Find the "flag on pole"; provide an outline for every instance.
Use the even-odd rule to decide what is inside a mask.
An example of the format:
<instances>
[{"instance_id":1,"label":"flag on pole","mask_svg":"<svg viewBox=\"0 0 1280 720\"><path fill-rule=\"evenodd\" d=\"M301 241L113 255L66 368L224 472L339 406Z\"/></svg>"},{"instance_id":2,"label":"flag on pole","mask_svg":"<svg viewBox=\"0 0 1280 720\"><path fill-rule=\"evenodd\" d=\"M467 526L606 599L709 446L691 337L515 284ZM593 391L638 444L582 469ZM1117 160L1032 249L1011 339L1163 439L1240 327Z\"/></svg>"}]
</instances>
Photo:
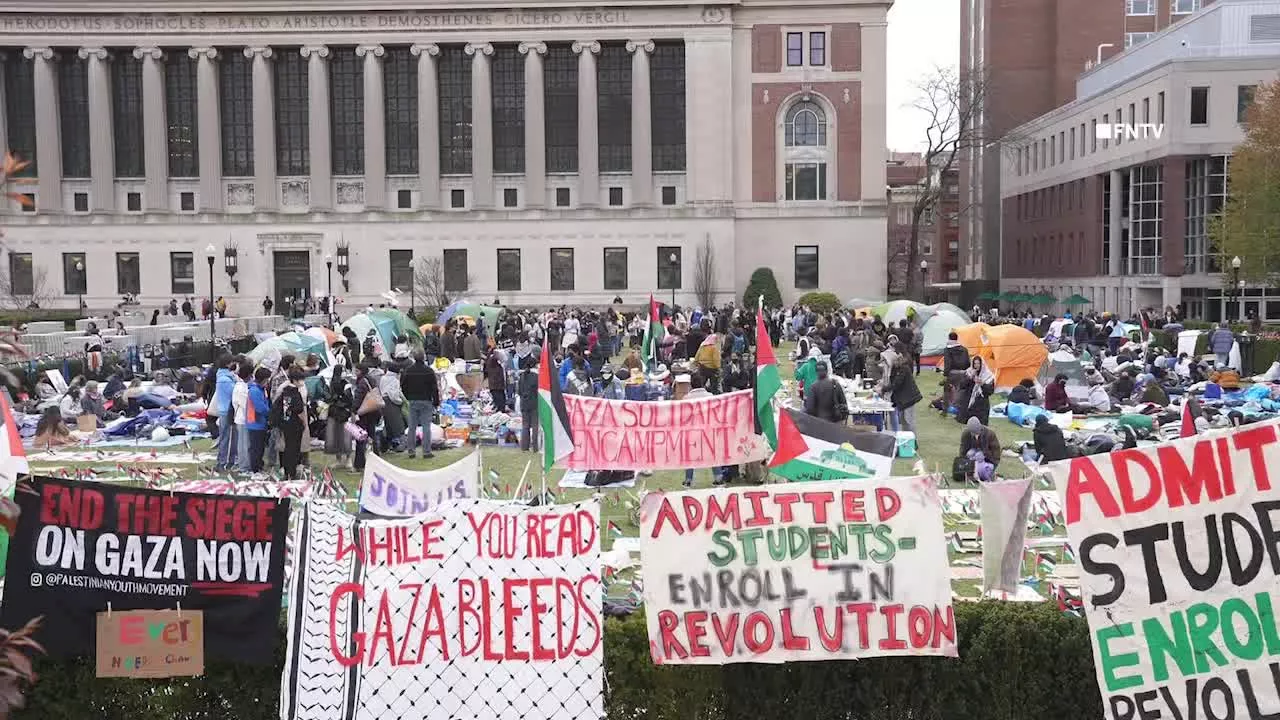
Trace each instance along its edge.
<instances>
[{"instance_id":1,"label":"flag on pole","mask_svg":"<svg viewBox=\"0 0 1280 720\"><path fill-rule=\"evenodd\" d=\"M1197 434L1194 416L1192 410L1192 401L1189 399L1183 403L1181 416L1180 437L1184 438L1193 436Z\"/></svg>"},{"instance_id":2,"label":"flag on pole","mask_svg":"<svg viewBox=\"0 0 1280 720\"><path fill-rule=\"evenodd\" d=\"M607 529L610 535L610 537L614 539L624 537L623 529L614 522L615 521L610 520L607 524Z\"/></svg>"},{"instance_id":3,"label":"flag on pole","mask_svg":"<svg viewBox=\"0 0 1280 720\"><path fill-rule=\"evenodd\" d=\"M0 476L11 485L16 482L19 477L30 473L30 469L21 438L18 426L13 417L7 393L0 392L0 422L3 426L0 433Z\"/></svg>"},{"instance_id":4,"label":"flag on pole","mask_svg":"<svg viewBox=\"0 0 1280 720\"><path fill-rule=\"evenodd\" d=\"M1077 557L1070 544L1071 543L1065 543L1063 549L1062 558L1063 562L1077 563Z\"/></svg>"},{"instance_id":5,"label":"flag on pole","mask_svg":"<svg viewBox=\"0 0 1280 720\"><path fill-rule=\"evenodd\" d=\"M785 412L775 415L773 400L781 388L781 380L770 338L764 322L761 297L757 312L756 349L757 376L754 390L756 431L765 437L774 452L768 463L771 468L790 462L805 453L809 449L807 444L789 415Z\"/></svg>"},{"instance_id":6,"label":"flag on pole","mask_svg":"<svg viewBox=\"0 0 1280 720\"><path fill-rule=\"evenodd\" d=\"M575 448L572 437L569 418L559 382L559 374L556 370L551 358L549 345L544 345L539 370L539 384L538 409L543 441L543 451L544 455L543 468L544 472L550 470L556 462L572 454Z\"/></svg>"},{"instance_id":7,"label":"flag on pole","mask_svg":"<svg viewBox=\"0 0 1280 720\"><path fill-rule=\"evenodd\" d=\"M1037 565L1040 572L1045 575L1052 574L1056 568L1056 562L1048 553L1037 553Z\"/></svg>"},{"instance_id":8,"label":"flag on pole","mask_svg":"<svg viewBox=\"0 0 1280 720\"><path fill-rule=\"evenodd\" d=\"M665 329L662 325L657 303L651 294L649 306L649 317L642 343L641 360L644 368L647 373L657 364L658 352L658 347L661 341L665 336Z\"/></svg>"}]
</instances>

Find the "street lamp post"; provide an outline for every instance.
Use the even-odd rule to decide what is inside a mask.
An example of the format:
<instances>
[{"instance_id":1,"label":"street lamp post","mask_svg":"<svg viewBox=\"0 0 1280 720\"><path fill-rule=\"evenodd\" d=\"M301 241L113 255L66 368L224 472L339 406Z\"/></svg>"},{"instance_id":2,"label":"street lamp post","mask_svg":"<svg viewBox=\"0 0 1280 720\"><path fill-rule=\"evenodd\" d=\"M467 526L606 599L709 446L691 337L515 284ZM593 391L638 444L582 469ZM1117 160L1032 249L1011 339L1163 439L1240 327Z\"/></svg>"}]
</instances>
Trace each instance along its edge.
<instances>
[{"instance_id":1,"label":"street lamp post","mask_svg":"<svg viewBox=\"0 0 1280 720\"><path fill-rule=\"evenodd\" d=\"M1233 308L1231 305L1239 303L1240 293L1242 283L1239 278L1242 261L1239 256L1234 256L1231 261L1231 286L1229 290L1229 299L1227 317L1228 321L1235 319L1231 311L1235 309L1234 315L1239 315L1238 306Z\"/></svg>"},{"instance_id":2,"label":"street lamp post","mask_svg":"<svg viewBox=\"0 0 1280 720\"><path fill-rule=\"evenodd\" d=\"M327 292L326 305L328 310L327 315L327 323L331 330L333 325L333 317L335 310L332 289L333 255L326 255L325 261L327 272Z\"/></svg>"},{"instance_id":3,"label":"street lamp post","mask_svg":"<svg viewBox=\"0 0 1280 720\"><path fill-rule=\"evenodd\" d=\"M77 285L78 291L78 305L77 309L78 313L85 309L85 304L83 300L83 296L87 280L83 275L85 268L83 262L78 260L75 264L75 269L80 277L80 281Z\"/></svg>"},{"instance_id":4,"label":"street lamp post","mask_svg":"<svg viewBox=\"0 0 1280 720\"><path fill-rule=\"evenodd\" d=\"M929 265L927 260L922 259L919 264L919 270L921 278L921 299L922 301L926 300L926 288L928 269Z\"/></svg>"},{"instance_id":5,"label":"street lamp post","mask_svg":"<svg viewBox=\"0 0 1280 720\"><path fill-rule=\"evenodd\" d=\"M672 300L671 304L673 316L674 314L676 303L676 290L678 284L673 277L671 280ZM669 262L671 267L675 268L679 259L676 253L669 253Z\"/></svg>"},{"instance_id":6,"label":"street lamp post","mask_svg":"<svg viewBox=\"0 0 1280 720\"><path fill-rule=\"evenodd\" d=\"M209 307L210 311L209 316L210 342L213 343L215 335L215 325L216 309L214 293L214 268L216 248L211 244L206 247L206 258L208 267L210 287L209 288Z\"/></svg>"}]
</instances>

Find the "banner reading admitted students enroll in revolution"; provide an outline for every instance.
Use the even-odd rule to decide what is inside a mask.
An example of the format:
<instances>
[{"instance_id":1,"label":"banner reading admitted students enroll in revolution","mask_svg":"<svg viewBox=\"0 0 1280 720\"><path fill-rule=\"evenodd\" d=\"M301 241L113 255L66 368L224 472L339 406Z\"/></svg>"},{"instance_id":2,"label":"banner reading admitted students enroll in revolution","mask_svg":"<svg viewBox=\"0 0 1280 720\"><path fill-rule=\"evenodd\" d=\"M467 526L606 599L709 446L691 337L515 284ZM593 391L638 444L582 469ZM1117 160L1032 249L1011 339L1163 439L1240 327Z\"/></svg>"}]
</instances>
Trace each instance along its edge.
<instances>
[{"instance_id":1,"label":"banner reading admitted students enroll in revolution","mask_svg":"<svg viewBox=\"0 0 1280 720\"><path fill-rule=\"evenodd\" d=\"M752 391L741 391L703 398L656 402L616 401L569 395L564 396L575 451L558 465L571 470L678 470L740 464L767 458L769 447L754 431Z\"/></svg>"},{"instance_id":2,"label":"banner reading admitted students enroll in revolution","mask_svg":"<svg viewBox=\"0 0 1280 720\"><path fill-rule=\"evenodd\" d=\"M286 499L184 494L38 477L31 482L36 494L16 492L21 513L8 556L8 575L0 608L0 626L14 628L37 616L45 617L36 638L53 656L94 655L97 612L117 610L203 609L207 654L212 657L252 663L271 663L278 634L290 501Z\"/></svg>"},{"instance_id":3,"label":"banner reading admitted students enroll in revolution","mask_svg":"<svg viewBox=\"0 0 1280 720\"><path fill-rule=\"evenodd\" d=\"M651 653L656 664L713 664L845 659L879 656L956 655L956 635L940 499L933 478L919 477L765 486L749 489L718 489L647 495L641 509L641 544L645 602Z\"/></svg>"},{"instance_id":4,"label":"banner reading admitted students enroll in revolution","mask_svg":"<svg viewBox=\"0 0 1280 720\"><path fill-rule=\"evenodd\" d=\"M1280 425L1275 421L1149 447L1079 458L1050 465L1059 492L1071 541L1076 548L1081 570L1081 586L1092 637L1098 678L1107 717L1113 720L1144 720L1148 718L1275 718L1280 711L1280 635L1276 614L1280 590Z\"/></svg>"},{"instance_id":5,"label":"banner reading admitted students enroll in revolution","mask_svg":"<svg viewBox=\"0 0 1280 720\"><path fill-rule=\"evenodd\" d=\"M407 519L357 519L334 507L309 503L295 530L298 560L290 591L287 660L281 706L281 720L381 720L385 718L485 718L491 720L595 720L604 716L603 618L598 502L536 507L466 498L449 502Z\"/></svg>"}]
</instances>

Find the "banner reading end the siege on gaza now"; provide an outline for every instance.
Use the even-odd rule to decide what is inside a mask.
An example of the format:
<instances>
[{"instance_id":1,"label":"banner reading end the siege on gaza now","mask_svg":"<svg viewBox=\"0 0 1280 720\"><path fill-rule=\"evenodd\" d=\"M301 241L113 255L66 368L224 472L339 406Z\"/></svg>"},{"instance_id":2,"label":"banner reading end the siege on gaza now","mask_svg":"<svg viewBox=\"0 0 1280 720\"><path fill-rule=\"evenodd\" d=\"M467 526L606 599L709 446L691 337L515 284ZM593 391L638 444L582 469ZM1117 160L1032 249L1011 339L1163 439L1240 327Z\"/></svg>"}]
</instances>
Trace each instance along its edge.
<instances>
[{"instance_id":1,"label":"banner reading end the siege on gaza now","mask_svg":"<svg viewBox=\"0 0 1280 720\"><path fill-rule=\"evenodd\" d=\"M656 664L711 664L832 660L881 656L956 655L956 635L940 499L932 477L861 480L648 494L641 508L642 568L651 654Z\"/></svg>"},{"instance_id":2,"label":"banner reading end the siege on gaza now","mask_svg":"<svg viewBox=\"0 0 1280 720\"><path fill-rule=\"evenodd\" d=\"M255 663L272 663L278 635L290 501L286 499L172 493L96 483L40 478L30 481L34 493L20 491L14 496L22 511L8 554L8 571L0 613L0 626L15 629L37 615L45 618L35 637L51 656L93 656L98 613L109 610L139 610L186 609L203 611L207 654L216 658Z\"/></svg>"},{"instance_id":3,"label":"banner reading end the siege on gaza now","mask_svg":"<svg viewBox=\"0 0 1280 720\"><path fill-rule=\"evenodd\" d=\"M574 452L556 465L572 470L678 470L736 465L767 458L770 448L755 432L752 392L748 390L701 398L655 402L621 401L570 395L564 396L574 447Z\"/></svg>"},{"instance_id":4,"label":"banner reading end the siege on gaza now","mask_svg":"<svg viewBox=\"0 0 1280 720\"><path fill-rule=\"evenodd\" d=\"M1280 596L1280 420L1158 445L1063 461L1050 466L1062 503L1069 536L1080 560L1082 593L1091 632L1097 676L1109 720L1145 720L1149 718L1280 718L1280 634L1276 613Z\"/></svg>"}]
</instances>

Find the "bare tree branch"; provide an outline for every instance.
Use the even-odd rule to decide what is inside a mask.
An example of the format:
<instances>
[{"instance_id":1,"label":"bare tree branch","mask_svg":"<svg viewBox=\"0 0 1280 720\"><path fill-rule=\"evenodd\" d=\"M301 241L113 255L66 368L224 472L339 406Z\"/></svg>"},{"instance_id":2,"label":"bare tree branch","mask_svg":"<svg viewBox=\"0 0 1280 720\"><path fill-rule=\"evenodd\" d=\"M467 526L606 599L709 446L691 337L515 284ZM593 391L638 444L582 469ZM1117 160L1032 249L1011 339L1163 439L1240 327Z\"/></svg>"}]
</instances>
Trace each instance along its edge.
<instances>
[{"instance_id":1,"label":"bare tree branch","mask_svg":"<svg viewBox=\"0 0 1280 720\"><path fill-rule=\"evenodd\" d=\"M414 263L414 273L413 280L417 296L422 297L427 305L434 305L444 309L455 298L451 297L453 282L447 282L443 258L439 256L425 257ZM475 280L473 276L467 275L462 289L456 292L465 292L474 286Z\"/></svg>"},{"instance_id":2,"label":"bare tree branch","mask_svg":"<svg viewBox=\"0 0 1280 720\"><path fill-rule=\"evenodd\" d=\"M715 254L709 238L704 238L703 243L698 247L694 267L694 291L697 302L701 308L711 308L715 303L714 273L715 263Z\"/></svg>"}]
</instances>

